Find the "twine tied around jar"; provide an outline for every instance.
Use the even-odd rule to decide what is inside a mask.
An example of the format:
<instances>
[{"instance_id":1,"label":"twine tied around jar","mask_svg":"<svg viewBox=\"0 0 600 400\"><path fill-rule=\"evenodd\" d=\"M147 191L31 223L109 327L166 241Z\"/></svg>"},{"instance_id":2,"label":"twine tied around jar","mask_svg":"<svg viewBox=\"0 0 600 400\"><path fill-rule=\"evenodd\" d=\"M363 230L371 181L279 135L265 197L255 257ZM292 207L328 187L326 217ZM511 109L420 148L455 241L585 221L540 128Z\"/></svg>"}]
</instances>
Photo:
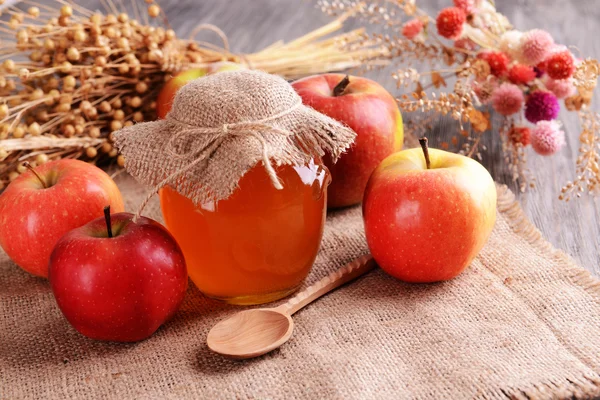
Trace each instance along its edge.
<instances>
[{"instance_id":1,"label":"twine tied around jar","mask_svg":"<svg viewBox=\"0 0 600 400\"><path fill-rule=\"evenodd\" d=\"M284 189L270 161L267 144L262 135L256 131L259 130L266 132L278 134L285 136L293 136L292 132L274 127L267 124L269 121L277 119L292 112L302 104L301 100L291 107L273 116L254 121L248 121L236 123L223 124L221 128L211 128L197 127L177 120L169 114L167 120L186 127L172 136L168 141L166 150L171 156L185 159L188 154L193 154L194 160L189 164L171 174L158 184L143 200L134 216L134 223L139 217L141 212L155 193L178 176L184 173L204 160L206 154L211 152L214 148L219 146L222 140L228 135L249 135L255 138L260 142L262 150L262 161L268 175L275 188L279 190ZM189 138L198 135L205 135L212 134L217 136L217 139L207 146L200 145L191 147L189 151L183 154L177 152L175 144L178 139L183 138Z\"/></svg>"},{"instance_id":2,"label":"twine tied around jar","mask_svg":"<svg viewBox=\"0 0 600 400\"><path fill-rule=\"evenodd\" d=\"M240 178L258 163L262 163L274 188L283 189L274 167L282 165L304 165L328 152L334 162L353 142L356 135L351 129L303 104L300 97L287 81L277 76L254 70L240 70L219 73L191 81L177 91L171 111L164 120L136 124L114 132L115 144L124 156L126 170L139 181L153 188L137 210L136 219L155 192L167 185L198 205L227 198L237 189Z\"/></svg>"}]
</instances>

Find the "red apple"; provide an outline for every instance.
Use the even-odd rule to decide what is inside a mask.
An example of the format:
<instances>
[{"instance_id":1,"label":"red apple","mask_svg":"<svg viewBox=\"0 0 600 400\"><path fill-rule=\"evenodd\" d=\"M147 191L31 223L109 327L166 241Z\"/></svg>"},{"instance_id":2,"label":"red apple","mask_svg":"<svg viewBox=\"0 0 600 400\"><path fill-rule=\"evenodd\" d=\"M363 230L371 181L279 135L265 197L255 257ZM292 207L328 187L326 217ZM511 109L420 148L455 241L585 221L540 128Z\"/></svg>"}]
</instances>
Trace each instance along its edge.
<instances>
[{"instance_id":1,"label":"red apple","mask_svg":"<svg viewBox=\"0 0 600 400\"><path fill-rule=\"evenodd\" d=\"M367 242L373 256L379 266L392 276L407 282L433 282L451 279L461 273L471 262L487 241L494 225L496 217L496 191L494 182L487 170L475 160L464 156L435 149L428 149L430 163L428 167L423 149L410 149L393 154L384 160L373 173L366 188L363 206L363 214Z\"/></svg>"},{"instance_id":2,"label":"red apple","mask_svg":"<svg viewBox=\"0 0 600 400\"><path fill-rule=\"evenodd\" d=\"M231 62L216 62L205 68L196 68L181 72L167 81L159 93L157 99L157 115L160 119L164 119L170 110L176 93L180 88L190 81L199 78L216 73L220 72L237 70L246 68L243 65Z\"/></svg>"},{"instance_id":3,"label":"red apple","mask_svg":"<svg viewBox=\"0 0 600 400\"><path fill-rule=\"evenodd\" d=\"M59 308L73 327L85 336L99 340L130 342L142 340L150 336L167 320L174 315L182 302L187 288L187 272L183 254L175 240L163 226L152 220L142 217L133 223L133 214L119 213L107 219L99 218L68 233L60 239L51 255L49 270L50 284Z\"/></svg>"},{"instance_id":4,"label":"red apple","mask_svg":"<svg viewBox=\"0 0 600 400\"><path fill-rule=\"evenodd\" d=\"M105 172L93 165L78 160L64 159L47 163L37 167L34 171L27 171L12 182L0 196L0 245L11 259L22 268L32 274L47 278L49 257L55 244L64 234L102 215L103 206L109 205L116 211L123 211L124 207L122 198L118 188L114 182Z\"/></svg>"},{"instance_id":5,"label":"red apple","mask_svg":"<svg viewBox=\"0 0 600 400\"><path fill-rule=\"evenodd\" d=\"M353 129L357 135L356 141L349 151L341 157L335 165L326 156L324 160L332 175L332 182L328 189L328 207L332 208L348 206L360 203L369 177L373 171L385 157L402 148L403 142L403 128L402 117L394 97L379 84L369 79L351 76L346 77L341 74L326 74L312 76L295 81L292 85L300 96L305 104Z\"/></svg>"}]
</instances>

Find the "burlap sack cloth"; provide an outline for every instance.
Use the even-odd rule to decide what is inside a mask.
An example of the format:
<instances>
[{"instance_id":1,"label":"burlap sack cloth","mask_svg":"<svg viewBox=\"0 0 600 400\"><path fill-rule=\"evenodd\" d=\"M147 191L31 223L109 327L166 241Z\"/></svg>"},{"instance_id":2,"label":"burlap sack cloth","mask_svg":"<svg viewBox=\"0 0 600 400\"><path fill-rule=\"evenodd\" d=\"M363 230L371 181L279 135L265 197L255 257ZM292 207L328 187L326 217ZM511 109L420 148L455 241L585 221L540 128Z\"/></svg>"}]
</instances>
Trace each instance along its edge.
<instances>
[{"instance_id":1,"label":"burlap sack cloth","mask_svg":"<svg viewBox=\"0 0 600 400\"><path fill-rule=\"evenodd\" d=\"M187 398L200 399L243 398L282 399L307 398L363 399L564 398L587 398L600 394L600 283L561 252L552 248L529 222L508 190L499 186L498 221L487 245L466 272L450 282L427 285L404 284L377 270L311 304L294 316L296 327L292 339L280 349L257 359L241 362L228 360L210 352L205 343L206 334L217 321L241 309L204 298L192 284L178 314L146 341L128 345L98 342L85 338L73 330L57 308L47 281L27 275L0 253L0 398L116 398ZM359 208L352 208L329 215L321 250L307 285L367 251ZM147 191L123 174L117 179L131 211L137 207ZM161 221L155 197L144 213Z\"/></svg>"}]
</instances>

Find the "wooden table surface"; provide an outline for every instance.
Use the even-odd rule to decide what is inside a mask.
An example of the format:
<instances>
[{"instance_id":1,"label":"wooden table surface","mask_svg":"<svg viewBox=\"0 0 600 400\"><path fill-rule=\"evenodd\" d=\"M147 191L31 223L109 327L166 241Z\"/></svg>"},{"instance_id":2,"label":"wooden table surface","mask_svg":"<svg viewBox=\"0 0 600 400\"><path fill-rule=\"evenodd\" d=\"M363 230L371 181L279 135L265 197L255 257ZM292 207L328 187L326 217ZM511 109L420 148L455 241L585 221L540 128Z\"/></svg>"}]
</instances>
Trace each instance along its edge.
<instances>
[{"instance_id":1,"label":"wooden table surface","mask_svg":"<svg viewBox=\"0 0 600 400\"><path fill-rule=\"evenodd\" d=\"M549 158L541 157L530 151L530 167L536 178L536 188L518 196L521 204L532 221L554 245L574 257L578 263L600 277L600 199L586 196L568 203L557 200L563 184L574 177L574 160L577 154L579 126L576 116L563 112L560 117L564 124L567 135L567 144L559 154ZM256 51L278 40L291 40L328 22L330 18L317 9L313 0L170 0L160 2L171 24L180 36L186 36L199 23L209 23L219 26L228 36L233 51L247 53ZM596 30L600 28L600 0L503 0L496 2L500 11L505 14L517 29L524 30L539 28L547 30L552 34L557 42L574 46L585 56L600 58L600 42L595 40ZM515 192L518 188L512 181L504 164L497 132L488 132L486 142L488 149L483 155L483 162L497 181L508 184ZM454 125L440 119L435 130L429 135L433 144L438 143L457 129ZM389 72L377 71L368 75L385 86L393 93L399 94ZM451 0L417 0L419 5L435 15L437 10L451 5ZM78 3L93 9L102 9L101 1L85 0Z\"/></svg>"}]
</instances>

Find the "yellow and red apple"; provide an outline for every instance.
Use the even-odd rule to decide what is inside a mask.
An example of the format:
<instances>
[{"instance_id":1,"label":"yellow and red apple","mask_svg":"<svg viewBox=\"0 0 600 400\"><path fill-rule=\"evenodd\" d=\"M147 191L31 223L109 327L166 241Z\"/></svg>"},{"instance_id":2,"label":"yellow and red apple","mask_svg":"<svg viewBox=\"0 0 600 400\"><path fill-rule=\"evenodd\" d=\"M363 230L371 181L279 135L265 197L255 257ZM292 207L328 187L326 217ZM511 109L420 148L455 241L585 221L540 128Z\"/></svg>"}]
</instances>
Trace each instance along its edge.
<instances>
[{"instance_id":1,"label":"yellow and red apple","mask_svg":"<svg viewBox=\"0 0 600 400\"><path fill-rule=\"evenodd\" d=\"M34 275L47 277L49 260L53 247L62 236L71 230L81 226L102 215L104 206L110 205L117 213L124 210L123 200L116 184L105 172L93 165L77 160L63 159L44 164L31 171L25 172L9 185L0 196L0 245L11 259L23 269Z\"/></svg>"},{"instance_id":2,"label":"yellow and red apple","mask_svg":"<svg viewBox=\"0 0 600 400\"><path fill-rule=\"evenodd\" d=\"M218 62L210 64L207 68L197 68L184 71L177 74L166 82L157 97L157 115L160 119L164 119L170 110L176 93L180 88L190 81L199 78L216 73L220 72L237 70L246 68L243 65L231 62Z\"/></svg>"},{"instance_id":3,"label":"yellow and red apple","mask_svg":"<svg viewBox=\"0 0 600 400\"><path fill-rule=\"evenodd\" d=\"M451 279L461 273L471 262L488 240L496 219L496 191L494 181L486 169L478 162L468 157L435 149L427 149L424 143L424 149L410 149L395 153L384 160L373 173L366 188L363 204L363 216L367 241L371 252L380 267L392 276L407 282L433 282ZM429 155L429 162L424 153Z\"/></svg>"},{"instance_id":4,"label":"yellow and red apple","mask_svg":"<svg viewBox=\"0 0 600 400\"><path fill-rule=\"evenodd\" d=\"M324 160L332 175L332 182L328 189L328 207L332 208L348 206L360 203L369 177L382 160L394 152L400 150L403 144L403 128L402 117L394 97L376 82L366 78L333 74L324 74L304 78L292 83L297 93L302 97L303 103L353 129L358 134L354 144L334 165L326 156Z\"/></svg>"}]
</instances>

